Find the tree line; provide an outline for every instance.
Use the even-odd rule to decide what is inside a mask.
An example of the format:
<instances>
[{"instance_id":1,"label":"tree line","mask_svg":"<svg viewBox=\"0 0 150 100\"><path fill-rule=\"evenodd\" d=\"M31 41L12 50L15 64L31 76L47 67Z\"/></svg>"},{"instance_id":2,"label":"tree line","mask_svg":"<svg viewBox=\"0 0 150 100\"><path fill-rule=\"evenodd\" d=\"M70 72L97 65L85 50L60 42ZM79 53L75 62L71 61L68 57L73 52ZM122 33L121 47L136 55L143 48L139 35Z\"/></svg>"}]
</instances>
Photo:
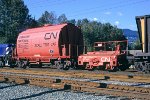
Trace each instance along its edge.
<instances>
[{"instance_id":1,"label":"tree line","mask_svg":"<svg viewBox=\"0 0 150 100\"><path fill-rule=\"evenodd\" d=\"M16 43L16 40L19 33L29 28L32 28L42 26L45 24L54 24L71 23L81 27L82 32L84 37L84 41L85 45L92 46L94 42L101 41L114 41L118 40L118 41L122 40L126 40L125 36L123 34L122 30L117 28L117 26L114 26L109 23L103 23L96 21L91 21L86 18L77 20L73 19L69 20L68 19L65 14L61 14L61 15L57 17L58 16L54 13L56 12L49 12L47 11L43 12L43 13L40 18L36 20L29 14L29 10L22 0L0 0L0 43Z\"/></svg>"}]
</instances>

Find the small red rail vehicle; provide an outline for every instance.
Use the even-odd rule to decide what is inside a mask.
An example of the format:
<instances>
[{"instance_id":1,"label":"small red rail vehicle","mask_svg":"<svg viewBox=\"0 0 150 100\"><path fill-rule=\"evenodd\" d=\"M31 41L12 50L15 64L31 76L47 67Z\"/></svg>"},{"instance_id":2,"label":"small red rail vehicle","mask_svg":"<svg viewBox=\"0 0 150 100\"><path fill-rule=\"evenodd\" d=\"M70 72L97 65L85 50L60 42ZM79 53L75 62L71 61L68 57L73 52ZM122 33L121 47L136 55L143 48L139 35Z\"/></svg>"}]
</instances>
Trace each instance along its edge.
<instances>
[{"instance_id":1,"label":"small red rail vehicle","mask_svg":"<svg viewBox=\"0 0 150 100\"><path fill-rule=\"evenodd\" d=\"M127 43L126 39L125 41L117 41L101 42L95 42L94 44L94 48L95 48L93 52L88 52L85 54L79 56L78 59L78 65L86 69L93 70L95 68L106 69L110 70L114 70L118 69L123 70L127 69L129 67L127 57L126 59L127 52L124 50L120 50L122 49L121 44L122 43L128 44Z\"/></svg>"}]
</instances>

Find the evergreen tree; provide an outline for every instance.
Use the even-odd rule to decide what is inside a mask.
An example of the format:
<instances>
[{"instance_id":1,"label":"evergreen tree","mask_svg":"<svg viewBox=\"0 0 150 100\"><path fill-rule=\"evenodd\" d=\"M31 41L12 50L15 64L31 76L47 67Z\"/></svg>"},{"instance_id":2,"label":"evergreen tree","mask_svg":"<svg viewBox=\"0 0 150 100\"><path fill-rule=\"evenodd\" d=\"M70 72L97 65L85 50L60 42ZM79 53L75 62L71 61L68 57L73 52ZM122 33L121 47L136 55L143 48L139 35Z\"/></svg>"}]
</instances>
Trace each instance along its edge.
<instances>
[{"instance_id":1,"label":"evergreen tree","mask_svg":"<svg viewBox=\"0 0 150 100\"><path fill-rule=\"evenodd\" d=\"M45 11L42 15L38 20L38 21L40 25L49 24L55 24L57 19L57 18L54 12L50 12L50 13L47 11Z\"/></svg>"},{"instance_id":2,"label":"evergreen tree","mask_svg":"<svg viewBox=\"0 0 150 100\"><path fill-rule=\"evenodd\" d=\"M29 28L34 28L39 26L38 20L37 22L34 17L33 19L30 14L29 16L28 14L28 16L25 22L26 29Z\"/></svg>"},{"instance_id":3,"label":"evergreen tree","mask_svg":"<svg viewBox=\"0 0 150 100\"><path fill-rule=\"evenodd\" d=\"M67 22L67 18L65 14L63 14L59 16L58 19L57 19L59 24L66 23Z\"/></svg>"},{"instance_id":4,"label":"evergreen tree","mask_svg":"<svg viewBox=\"0 0 150 100\"><path fill-rule=\"evenodd\" d=\"M66 22L74 24L75 25L76 24L76 20L74 19L70 19L72 20L69 20Z\"/></svg>"},{"instance_id":5,"label":"evergreen tree","mask_svg":"<svg viewBox=\"0 0 150 100\"><path fill-rule=\"evenodd\" d=\"M1 26L0 30L1 36L5 36L6 40L5 42L10 43L15 43L19 32L23 31L26 27L27 29L27 22L26 22L28 19L29 14L28 16L29 11L26 5L25 6L23 0L0 0L0 28Z\"/></svg>"},{"instance_id":6,"label":"evergreen tree","mask_svg":"<svg viewBox=\"0 0 150 100\"><path fill-rule=\"evenodd\" d=\"M82 31L84 38L85 43L83 43L87 46L89 46L93 47L94 42L98 42L113 41L117 41L126 40L125 36L124 36L122 31L115 26L113 26L109 23L105 23L103 24L99 22L95 21L89 21L88 19L84 19L80 21L77 21L77 24L81 26ZM122 44L125 45L127 44Z\"/></svg>"},{"instance_id":7,"label":"evergreen tree","mask_svg":"<svg viewBox=\"0 0 150 100\"><path fill-rule=\"evenodd\" d=\"M131 44L131 49L136 50L141 50L142 49L141 45L140 40L137 40Z\"/></svg>"}]
</instances>

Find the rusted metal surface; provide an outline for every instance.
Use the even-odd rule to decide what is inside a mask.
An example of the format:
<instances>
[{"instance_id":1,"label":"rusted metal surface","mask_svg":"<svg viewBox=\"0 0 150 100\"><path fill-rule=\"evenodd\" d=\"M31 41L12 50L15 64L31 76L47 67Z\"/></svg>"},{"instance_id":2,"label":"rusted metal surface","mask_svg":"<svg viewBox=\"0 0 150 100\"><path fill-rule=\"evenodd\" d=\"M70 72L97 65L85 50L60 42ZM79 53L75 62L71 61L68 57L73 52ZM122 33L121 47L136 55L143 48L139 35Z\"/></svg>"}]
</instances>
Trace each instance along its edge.
<instances>
[{"instance_id":1,"label":"rusted metal surface","mask_svg":"<svg viewBox=\"0 0 150 100\"><path fill-rule=\"evenodd\" d=\"M136 92L132 91L134 92L129 91L125 91L114 89L99 88L88 87L88 88L84 86L72 86L71 89L75 91L84 92L92 93L97 94L104 94L116 96L124 96L130 98L142 99L142 100L146 99L144 100L149 100L150 96L150 94L148 93L142 93Z\"/></svg>"},{"instance_id":2,"label":"rusted metal surface","mask_svg":"<svg viewBox=\"0 0 150 100\"><path fill-rule=\"evenodd\" d=\"M102 73L83 71L77 71L79 70L75 71L76 70L70 71L66 71L68 72L64 71L57 70L47 69L43 70L39 69L40 70L34 69L30 69L26 70L20 69L12 69L4 68L0 70L1 73L12 73L25 74L40 75L49 76L53 77L54 76L65 77L80 78L96 79L112 80L117 81L133 82L138 82L149 83L150 81L150 75L146 75L140 74L141 75L135 74L134 76L133 72L132 72L128 74L124 74L123 72L111 73L102 72Z\"/></svg>"}]
</instances>

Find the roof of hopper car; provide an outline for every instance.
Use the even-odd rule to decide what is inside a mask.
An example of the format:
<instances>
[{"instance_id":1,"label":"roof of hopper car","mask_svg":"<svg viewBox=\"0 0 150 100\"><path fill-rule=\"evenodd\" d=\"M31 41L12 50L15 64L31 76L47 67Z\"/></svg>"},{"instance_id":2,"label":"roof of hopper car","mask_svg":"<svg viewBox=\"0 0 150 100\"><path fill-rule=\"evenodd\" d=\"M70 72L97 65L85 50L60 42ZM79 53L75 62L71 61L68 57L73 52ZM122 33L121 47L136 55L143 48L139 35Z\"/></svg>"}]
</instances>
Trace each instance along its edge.
<instances>
[{"instance_id":1,"label":"roof of hopper car","mask_svg":"<svg viewBox=\"0 0 150 100\"><path fill-rule=\"evenodd\" d=\"M53 25L48 24L50 25L47 24L43 26L35 28L29 29L26 30L20 33L21 34L29 34L38 32L51 31L58 30L62 30L60 29L67 25L67 23L63 24Z\"/></svg>"}]
</instances>

